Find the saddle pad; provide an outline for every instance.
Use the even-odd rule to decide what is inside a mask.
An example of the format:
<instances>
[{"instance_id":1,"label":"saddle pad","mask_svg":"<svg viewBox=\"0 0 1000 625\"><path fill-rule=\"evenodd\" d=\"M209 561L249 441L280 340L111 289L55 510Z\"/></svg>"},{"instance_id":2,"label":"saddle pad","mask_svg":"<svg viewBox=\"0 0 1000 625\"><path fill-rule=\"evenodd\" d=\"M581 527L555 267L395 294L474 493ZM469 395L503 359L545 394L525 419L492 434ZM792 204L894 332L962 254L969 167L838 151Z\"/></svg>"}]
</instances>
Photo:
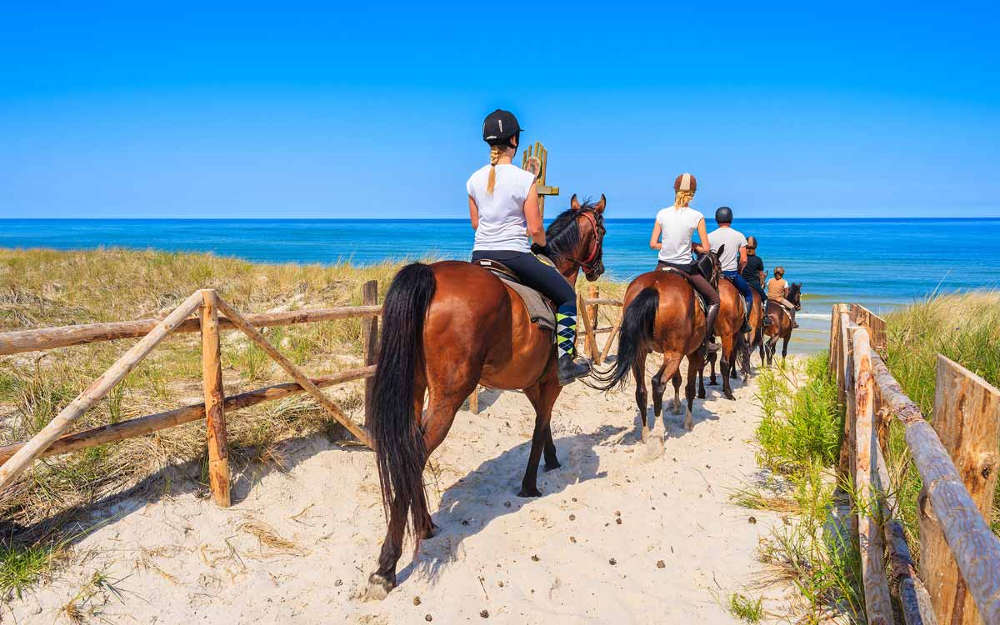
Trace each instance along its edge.
<instances>
[{"instance_id":1,"label":"saddle pad","mask_svg":"<svg viewBox=\"0 0 1000 625\"><path fill-rule=\"evenodd\" d=\"M537 291L514 281L501 274L494 274L519 295L526 306L531 321L543 329L555 332L555 316L549 300L543 296Z\"/></svg>"},{"instance_id":2,"label":"saddle pad","mask_svg":"<svg viewBox=\"0 0 1000 625\"><path fill-rule=\"evenodd\" d=\"M690 284L691 284L698 303L703 313L707 314L707 303L703 295L695 288L688 275L684 272L672 267L665 267L659 270L663 271L673 273L684 278Z\"/></svg>"}]
</instances>

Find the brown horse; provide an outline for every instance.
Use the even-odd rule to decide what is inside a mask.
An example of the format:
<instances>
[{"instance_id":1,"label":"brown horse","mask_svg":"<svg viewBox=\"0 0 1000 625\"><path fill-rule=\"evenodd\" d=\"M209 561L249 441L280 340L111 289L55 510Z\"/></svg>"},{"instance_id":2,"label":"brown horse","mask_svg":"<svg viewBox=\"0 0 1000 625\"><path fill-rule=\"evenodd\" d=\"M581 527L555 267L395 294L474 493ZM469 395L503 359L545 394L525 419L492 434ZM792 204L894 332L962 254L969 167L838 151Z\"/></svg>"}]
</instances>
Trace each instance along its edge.
<instances>
[{"instance_id":1,"label":"brown horse","mask_svg":"<svg viewBox=\"0 0 1000 625\"><path fill-rule=\"evenodd\" d=\"M720 279L718 286L720 301L720 308L714 331L721 341L721 355L720 370L723 380L723 394L726 399L734 400L730 380L736 376L736 368L735 357L743 353L745 339L740 331L743 324L745 306L743 298L737 288L727 279ZM710 385L716 384L715 365L716 355L713 351L706 356L711 372ZM698 398L705 398L704 377L704 365L698 372Z\"/></svg>"},{"instance_id":2,"label":"brown horse","mask_svg":"<svg viewBox=\"0 0 1000 625\"><path fill-rule=\"evenodd\" d=\"M793 328L791 316L783 309L782 305L774 301L768 301L765 315L771 319L771 323L765 327L764 334L769 337L764 346L768 365L772 364L777 342L779 338L783 340L782 351L782 359L787 357L787 348ZM796 311L801 310L801 283L792 283L788 291L787 299L794 307Z\"/></svg>"},{"instance_id":3,"label":"brown horse","mask_svg":"<svg viewBox=\"0 0 1000 625\"><path fill-rule=\"evenodd\" d=\"M704 363L704 343L706 331L706 317L696 300L695 291L687 279L671 271L656 270L639 275L628 287L623 301L624 309L615 366L607 372L595 374L602 390L624 385L630 373L636 380L636 399L642 422L642 438L647 439L650 429L647 422L647 393L645 381L645 364L649 353L655 352L663 355L662 365L652 379L654 419L662 414L663 396L668 380L672 380L675 392L673 412L680 413L679 389L681 384L680 361L686 356L688 360L688 374L685 389L687 404L684 426L689 431L694 427L692 414L696 374ZM718 255L722 253L722 249L717 253L709 253L713 268L710 283L717 284L721 273Z\"/></svg>"},{"instance_id":4,"label":"brown horse","mask_svg":"<svg viewBox=\"0 0 1000 625\"><path fill-rule=\"evenodd\" d=\"M749 379L751 372L750 358L752 350L756 347L760 346L761 361L764 362L764 355L762 343L762 325L764 317L760 294L756 290L752 290L753 302L748 319L749 332L745 334L739 332L734 339L734 356L730 360L730 375L732 379L738 380L737 369L737 362L744 379ZM707 356L707 365L710 370L710 378L709 385L717 385L715 364L718 358L715 351L710 351ZM720 298L723 302L720 306L720 317L727 314L735 314L731 310L727 313L726 297L722 295L720 286ZM699 374L699 383L698 398L705 398L705 393L703 378L703 370ZM735 306L738 302L731 302L729 306ZM742 295L738 303L742 306Z\"/></svg>"},{"instance_id":5,"label":"brown horse","mask_svg":"<svg viewBox=\"0 0 1000 625\"><path fill-rule=\"evenodd\" d=\"M536 411L535 429L520 496L540 497L536 482L539 460L544 449L546 471L559 466L549 424L554 403L560 391L552 332L532 323L522 299L494 274L468 262L446 261L429 265L417 263L406 266L395 276L384 301L381 344L374 381L371 428L388 527L376 570L369 578L369 595L381 598L396 585L396 565L400 557L408 510L417 542L432 535L435 528L428 510L422 475L428 457L446 436L460 406L480 382L497 389L522 389ZM548 227L546 253L571 285L582 268L588 280L596 280L604 271L602 259L605 199L581 205L573 195L571 209L563 213ZM430 397L424 410L425 393Z\"/></svg>"}]
</instances>

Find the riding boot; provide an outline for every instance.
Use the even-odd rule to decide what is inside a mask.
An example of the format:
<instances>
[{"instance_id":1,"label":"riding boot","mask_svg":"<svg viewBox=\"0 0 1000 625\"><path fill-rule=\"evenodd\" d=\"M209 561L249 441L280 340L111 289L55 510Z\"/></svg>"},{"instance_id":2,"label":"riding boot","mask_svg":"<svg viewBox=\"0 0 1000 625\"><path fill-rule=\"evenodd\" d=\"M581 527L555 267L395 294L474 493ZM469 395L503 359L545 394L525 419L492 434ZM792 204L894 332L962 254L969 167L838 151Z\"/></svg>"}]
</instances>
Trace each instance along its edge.
<instances>
[{"instance_id":1,"label":"riding boot","mask_svg":"<svg viewBox=\"0 0 1000 625\"><path fill-rule=\"evenodd\" d=\"M743 323L740 332L745 333L750 332L751 328L749 324L750 308L751 304L747 303L744 310Z\"/></svg>"},{"instance_id":2,"label":"riding boot","mask_svg":"<svg viewBox=\"0 0 1000 625\"><path fill-rule=\"evenodd\" d=\"M715 345L714 336L714 330L715 324L720 308L720 304L716 303L709 306L706 313L706 337L705 341L711 351L715 351L719 347Z\"/></svg>"},{"instance_id":3,"label":"riding boot","mask_svg":"<svg viewBox=\"0 0 1000 625\"><path fill-rule=\"evenodd\" d=\"M797 310L793 309L789 311L790 313L791 320L792 324L792 328L799 328L799 325L796 320L796 311Z\"/></svg>"},{"instance_id":4,"label":"riding boot","mask_svg":"<svg viewBox=\"0 0 1000 625\"><path fill-rule=\"evenodd\" d=\"M576 308L572 305L564 305L559 307L556 315L557 337L557 354L558 378L560 386L565 386L580 377L587 375L591 372L591 366L589 361L575 358L576 352L575 348L576 336Z\"/></svg>"}]
</instances>

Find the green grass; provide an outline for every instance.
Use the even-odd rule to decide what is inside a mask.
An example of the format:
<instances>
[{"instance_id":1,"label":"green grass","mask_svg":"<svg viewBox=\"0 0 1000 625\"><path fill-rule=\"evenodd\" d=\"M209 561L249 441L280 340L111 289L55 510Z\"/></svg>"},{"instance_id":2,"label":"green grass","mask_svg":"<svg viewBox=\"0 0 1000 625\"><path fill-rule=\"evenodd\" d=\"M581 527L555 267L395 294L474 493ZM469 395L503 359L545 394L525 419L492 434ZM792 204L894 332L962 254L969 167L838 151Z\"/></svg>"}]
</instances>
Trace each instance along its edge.
<instances>
[{"instance_id":1,"label":"green grass","mask_svg":"<svg viewBox=\"0 0 1000 625\"><path fill-rule=\"evenodd\" d=\"M759 386L757 400L764 413L757 430L758 462L773 473L764 483L739 489L732 496L733 502L755 509L766 509L790 514L790 523L779 525L761 545L759 559L773 567L779 577L796 586L806 606L799 622L818 623L833 615L844 615L853 622L864 622L863 595L860 582L860 560L856 540L835 520L837 512L834 499L836 482L835 470L843 425L843 415L837 404L836 386L827 369L826 354L818 354L807 361L804 372L782 364L763 370L757 379Z\"/></svg>"},{"instance_id":2,"label":"green grass","mask_svg":"<svg viewBox=\"0 0 1000 625\"><path fill-rule=\"evenodd\" d=\"M26 545L19 545L0 537L0 600L6 601L10 596L15 595L20 598L23 592L41 580L64 554L64 544L56 542L37 542Z\"/></svg>"},{"instance_id":3,"label":"green grass","mask_svg":"<svg viewBox=\"0 0 1000 625\"><path fill-rule=\"evenodd\" d=\"M748 623L755 624L760 622L765 614L762 605L762 599L753 600L739 593L733 593L729 599L728 609L733 616Z\"/></svg>"}]
</instances>

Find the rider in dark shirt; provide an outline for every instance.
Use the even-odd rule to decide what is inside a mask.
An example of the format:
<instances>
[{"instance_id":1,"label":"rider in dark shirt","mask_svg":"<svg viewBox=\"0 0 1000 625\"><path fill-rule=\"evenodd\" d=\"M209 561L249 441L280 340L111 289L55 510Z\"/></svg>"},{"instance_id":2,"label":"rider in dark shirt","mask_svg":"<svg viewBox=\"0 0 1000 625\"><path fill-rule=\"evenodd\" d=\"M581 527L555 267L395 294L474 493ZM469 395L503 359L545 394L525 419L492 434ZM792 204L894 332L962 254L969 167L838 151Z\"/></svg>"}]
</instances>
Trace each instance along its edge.
<instances>
[{"instance_id":1,"label":"rider in dark shirt","mask_svg":"<svg viewBox=\"0 0 1000 625\"><path fill-rule=\"evenodd\" d=\"M757 239L753 235L747 238L746 252L747 250L747 261L741 273L742 276L752 289L756 290L760 294L762 306L767 300L763 284L766 275L764 264L761 258L756 255ZM765 317L764 324L769 326L769 319Z\"/></svg>"}]
</instances>

